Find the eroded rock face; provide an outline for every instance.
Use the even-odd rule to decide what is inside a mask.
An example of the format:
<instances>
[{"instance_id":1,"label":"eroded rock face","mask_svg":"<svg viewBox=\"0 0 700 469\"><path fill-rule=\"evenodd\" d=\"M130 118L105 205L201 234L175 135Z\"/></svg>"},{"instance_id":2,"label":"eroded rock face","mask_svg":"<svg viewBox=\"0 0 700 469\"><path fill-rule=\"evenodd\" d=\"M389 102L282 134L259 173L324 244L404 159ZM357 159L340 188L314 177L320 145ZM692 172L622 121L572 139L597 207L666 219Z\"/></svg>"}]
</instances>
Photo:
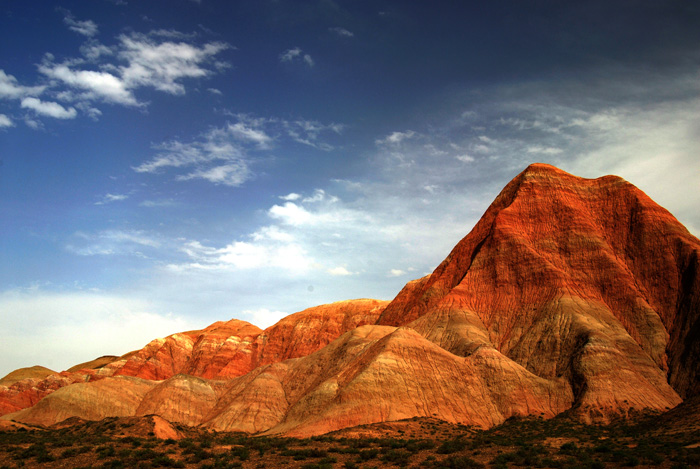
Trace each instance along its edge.
<instances>
[{"instance_id":1,"label":"eroded rock face","mask_svg":"<svg viewBox=\"0 0 700 469\"><path fill-rule=\"evenodd\" d=\"M71 416L85 419L155 414L169 421L229 431L304 436L320 434L353 426L420 416L488 428L512 416L533 415L552 417L567 410L586 421L599 422L640 410L664 411L677 405L685 397L698 395L700 358L700 278L698 262L700 243L668 213L627 181L611 176L591 180L581 179L547 165L532 165L507 185L474 228L431 275L409 283L390 304L373 300L356 300L315 307L288 317L264 331L240 320L216 323L201 331L186 332L153 341L142 350L73 372L87 382L65 386L27 409L2 417L33 424L50 424Z\"/></svg>"},{"instance_id":2,"label":"eroded rock face","mask_svg":"<svg viewBox=\"0 0 700 469\"><path fill-rule=\"evenodd\" d=\"M33 406L14 413L3 416L3 420L14 420L26 423L49 426L68 418L75 417L85 420L100 420L107 417L125 417L135 415L137 409L147 392L158 383L133 377L110 377L98 381L87 383L79 383L63 387L45 397Z\"/></svg>"},{"instance_id":3,"label":"eroded rock face","mask_svg":"<svg viewBox=\"0 0 700 469\"><path fill-rule=\"evenodd\" d=\"M363 324L374 323L388 302L376 300L360 299L339 302L311 308L289 316L264 331L249 323L235 319L225 322L217 322L202 330L185 332L153 340L142 349L120 357L108 356L78 365L65 372L56 373L42 367L18 370L3 378L4 386L0 386L0 416L32 406L54 391L70 384L97 380L112 376L132 376L149 380L167 380L179 374L216 379L226 379L246 374L260 365L273 363L290 358L305 356L324 346L345 332ZM177 421L183 421L184 417L178 417Z\"/></svg>"},{"instance_id":4,"label":"eroded rock face","mask_svg":"<svg viewBox=\"0 0 700 469\"><path fill-rule=\"evenodd\" d=\"M578 178L548 165L532 165L506 186L471 232L430 276L406 286L384 312L378 324L410 326L453 353L467 357L481 346L490 346L543 379L565 378L573 388L576 409L587 419L603 419L633 409L665 409L680 403L680 397L695 392L697 365L685 357L698 356L697 341L689 340L689 334L697 320L699 287L697 274L699 243L671 214L653 202L642 191L614 175L592 180Z\"/></svg>"}]
</instances>

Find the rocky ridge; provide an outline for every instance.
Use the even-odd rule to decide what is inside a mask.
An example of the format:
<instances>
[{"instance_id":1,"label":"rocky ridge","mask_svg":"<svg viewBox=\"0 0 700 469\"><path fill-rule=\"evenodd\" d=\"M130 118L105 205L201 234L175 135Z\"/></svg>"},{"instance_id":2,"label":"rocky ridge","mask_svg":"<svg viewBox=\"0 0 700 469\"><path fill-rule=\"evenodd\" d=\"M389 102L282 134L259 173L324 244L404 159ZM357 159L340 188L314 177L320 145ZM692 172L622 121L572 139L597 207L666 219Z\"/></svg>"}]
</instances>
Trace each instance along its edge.
<instances>
[{"instance_id":1,"label":"rocky ridge","mask_svg":"<svg viewBox=\"0 0 700 469\"><path fill-rule=\"evenodd\" d=\"M44 377L66 381L29 407L1 417L26 423L49 425L71 416L93 421L110 416L157 415L169 421L215 429L299 436L313 435L359 425L420 416L488 428L514 416L535 415L549 418L566 411L587 422L601 422L642 411L665 411L698 394L700 287L698 259L700 243L669 213L628 182L614 176L584 180L548 165L532 164L505 187L473 229L431 275L409 283L390 304L364 299L321 306L290 316L264 331L240 320L216 323L201 331L191 331L156 340L128 356L107 359L93 367ZM0 389L0 409L28 394L21 380ZM101 389L113 391L107 399Z\"/></svg>"}]
</instances>

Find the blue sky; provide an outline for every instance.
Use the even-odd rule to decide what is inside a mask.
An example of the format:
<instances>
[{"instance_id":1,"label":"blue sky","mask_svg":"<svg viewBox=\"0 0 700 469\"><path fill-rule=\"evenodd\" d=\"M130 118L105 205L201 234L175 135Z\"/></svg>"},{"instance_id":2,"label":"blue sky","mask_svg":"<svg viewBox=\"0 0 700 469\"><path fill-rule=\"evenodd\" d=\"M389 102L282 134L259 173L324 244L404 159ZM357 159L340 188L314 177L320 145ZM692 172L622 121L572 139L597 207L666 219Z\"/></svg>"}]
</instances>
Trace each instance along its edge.
<instances>
[{"instance_id":1,"label":"blue sky","mask_svg":"<svg viewBox=\"0 0 700 469\"><path fill-rule=\"evenodd\" d=\"M700 229L700 7L692 1L533 2L275 1L108 0L41 2L5 0L0 11L0 285L0 376L18 367L39 364L60 370L103 354L120 354L144 345L149 339L235 317L266 327L284 315L321 303L357 297L392 298L407 281L429 273L470 229L503 186L531 162L547 162L586 178L616 173L640 187L697 235Z\"/></svg>"}]
</instances>

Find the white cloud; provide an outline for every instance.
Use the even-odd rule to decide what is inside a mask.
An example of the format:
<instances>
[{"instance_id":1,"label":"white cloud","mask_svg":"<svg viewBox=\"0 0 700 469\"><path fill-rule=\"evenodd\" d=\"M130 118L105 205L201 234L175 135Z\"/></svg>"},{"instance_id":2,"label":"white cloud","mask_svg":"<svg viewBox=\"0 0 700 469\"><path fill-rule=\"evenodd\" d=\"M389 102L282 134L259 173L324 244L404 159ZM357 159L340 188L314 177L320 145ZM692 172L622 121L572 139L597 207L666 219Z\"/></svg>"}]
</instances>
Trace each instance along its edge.
<instances>
[{"instance_id":1,"label":"white cloud","mask_svg":"<svg viewBox=\"0 0 700 469\"><path fill-rule=\"evenodd\" d=\"M0 128L11 127L15 126L14 125L12 121L8 116L4 114L0 114Z\"/></svg>"},{"instance_id":2,"label":"white cloud","mask_svg":"<svg viewBox=\"0 0 700 469\"><path fill-rule=\"evenodd\" d=\"M94 204L97 205L101 205L113 202L122 201L128 199L129 196L125 194L114 194L108 193L99 201Z\"/></svg>"},{"instance_id":3,"label":"white cloud","mask_svg":"<svg viewBox=\"0 0 700 469\"><path fill-rule=\"evenodd\" d=\"M334 196L328 196L324 190L320 189L316 189L313 196L306 197L301 201L304 203L313 203L317 202L328 201L332 203L338 201L338 198Z\"/></svg>"},{"instance_id":4,"label":"white cloud","mask_svg":"<svg viewBox=\"0 0 700 469\"><path fill-rule=\"evenodd\" d=\"M82 35L89 37L94 36L98 34L98 27L94 21L90 20L83 20L85 21L76 20L74 16L70 12L66 11L66 15L64 18L64 23L68 26L70 30Z\"/></svg>"},{"instance_id":5,"label":"white cloud","mask_svg":"<svg viewBox=\"0 0 700 469\"><path fill-rule=\"evenodd\" d=\"M527 153L541 154L550 155L554 155L562 153L564 151L560 148L552 147L545 147L538 145L533 145L535 146L530 146L526 148Z\"/></svg>"},{"instance_id":6,"label":"white cloud","mask_svg":"<svg viewBox=\"0 0 700 469\"><path fill-rule=\"evenodd\" d=\"M375 140L377 145L398 145L407 140L412 138L417 135L413 130L409 130L404 132L396 131L392 133L384 138Z\"/></svg>"},{"instance_id":7,"label":"white cloud","mask_svg":"<svg viewBox=\"0 0 700 469\"><path fill-rule=\"evenodd\" d=\"M113 55L113 51L108 47L102 44L94 39L90 39L84 44L80 48L80 52L88 59L93 61L97 61L100 57L105 56Z\"/></svg>"},{"instance_id":8,"label":"white cloud","mask_svg":"<svg viewBox=\"0 0 700 469\"><path fill-rule=\"evenodd\" d=\"M326 151L330 151L334 149L332 145L320 140L320 134L332 133L337 135L341 134L345 126L341 124L332 123L330 124L323 124L317 121L309 120L303 120L299 119L294 121L281 121L287 134L296 142Z\"/></svg>"},{"instance_id":9,"label":"white cloud","mask_svg":"<svg viewBox=\"0 0 700 469\"><path fill-rule=\"evenodd\" d=\"M40 130L44 128L42 123L29 117L27 114L23 119L26 125L31 128L35 130Z\"/></svg>"},{"instance_id":10,"label":"white cloud","mask_svg":"<svg viewBox=\"0 0 700 469\"><path fill-rule=\"evenodd\" d=\"M192 262L176 264L172 264L168 267L174 271L186 272L192 270L218 271L247 270L269 268L278 268L293 273L304 273L314 265L314 261L308 256L304 248L293 242L281 241L277 239L268 238L255 242L235 241L222 248L216 248L205 246L197 241L188 241L182 246L182 250L191 258Z\"/></svg>"},{"instance_id":11,"label":"white cloud","mask_svg":"<svg viewBox=\"0 0 700 469\"><path fill-rule=\"evenodd\" d=\"M333 27L329 28L329 31L334 33L339 36L344 37L354 37L354 33L344 28L340 27Z\"/></svg>"},{"instance_id":12,"label":"white cloud","mask_svg":"<svg viewBox=\"0 0 700 469\"><path fill-rule=\"evenodd\" d=\"M238 116L239 122L232 124L228 124L228 130L233 137L237 140L253 143L262 149L270 148L269 147L273 139L262 130L265 121L261 119L249 119L244 116Z\"/></svg>"},{"instance_id":13,"label":"white cloud","mask_svg":"<svg viewBox=\"0 0 700 469\"><path fill-rule=\"evenodd\" d=\"M346 276L353 275L352 272L348 271L345 267L341 266L340 266L332 268L326 270L330 275L335 276Z\"/></svg>"},{"instance_id":14,"label":"white cloud","mask_svg":"<svg viewBox=\"0 0 700 469\"><path fill-rule=\"evenodd\" d=\"M243 160L233 161L229 163L205 169L198 169L185 175L178 176L176 180L185 181L195 179L202 179L217 184L221 184L233 187L239 186L249 179L251 174L247 164Z\"/></svg>"},{"instance_id":15,"label":"white cloud","mask_svg":"<svg viewBox=\"0 0 700 469\"><path fill-rule=\"evenodd\" d=\"M72 107L67 109L55 102L45 102L33 97L26 97L21 102L21 107L31 109L39 114L59 119L72 119L76 117L77 111Z\"/></svg>"},{"instance_id":16,"label":"white cloud","mask_svg":"<svg viewBox=\"0 0 700 469\"><path fill-rule=\"evenodd\" d=\"M178 81L185 78L199 78L211 75L212 71L205 67L216 55L231 46L220 42L209 43L200 47L183 42L167 42L157 43L148 36L136 33L120 36L120 49L118 56L128 62L128 66L120 68L121 78L126 86L131 89L143 86L148 86L172 94L185 94L185 87Z\"/></svg>"},{"instance_id":17,"label":"white cloud","mask_svg":"<svg viewBox=\"0 0 700 469\"><path fill-rule=\"evenodd\" d=\"M280 54L279 58L281 62L286 63L296 62L294 61L300 60L310 67L314 67L315 63L312 57L308 54L304 54L302 50L298 47L296 47L287 50Z\"/></svg>"},{"instance_id":18,"label":"white cloud","mask_svg":"<svg viewBox=\"0 0 700 469\"><path fill-rule=\"evenodd\" d=\"M296 47L295 48L289 49L281 54L280 55L280 61L283 62L290 62L301 55L302 51L300 48Z\"/></svg>"},{"instance_id":19,"label":"white cloud","mask_svg":"<svg viewBox=\"0 0 700 469\"><path fill-rule=\"evenodd\" d=\"M214 88L208 88L207 91L208 91L212 94L219 95L219 96L223 95L222 91L218 89Z\"/></svg>"},{"instance_id":20,"label":"white cloud","mask_svg":"<svg viewBox=\"0 0 700 469\"><path fill-rule=\"evenodd\" d=\"M454 157L458 160L462 162L467 163L474 162L475 160L475 158L468 154L464 154Z\"/></svg>"},{"instance_id":21,"label":"white cloud","mask_svg":"<svg viewBox=\"0 0 700 469\"><path fill-rule=\"evenodd\" d=\"M407 273L403 270L399 269L390 269L389 274L387 274L391 277L397 277L405 275Z\"/></svg>"},{"instance_id":22,"label":"white cloud","mask_svg":"<svg viewBox=\"0 0 700 469\"><path fill-rule=\"evenodd\" d=\"M0 98L17 99L21 99L26 96L39 95L45 90L45 86L37 86L31 87L20 85L16 78L12 75L8 75L0 68Z\"/></svg>"},{"instance_id":23,"label":"white cloud","mask_svg":"<svg viewBox=\"0 0 700 469\"><path fill-rule=\"evenodd\" d=\"M4 325L0 330L0 342L5 347L0 359L0 376L20 367L42 365L57 371L64 370L74 365L105 355L120 355L143 347L154 338L166 336L173 333L203 327L200 323L164 311L149 302L112 294L81 292L52 292L33 288L29 289L6 290L0 293L0 321Z\"/></svg>"},{"instance_id":24,"label":"white cloud","mask_svg":"<svg viewBox=\"0 0 700 469\"><path fill-rule=\"evenodd\" d=\"M267 226L261 228L252 234L251 237L256 241L268 240L285 242L286 243L290 243L294 241L294 236L275 225Z\"/></svg>"},{"instance_id":25,"label":"white cloud","mask_svg":"<svg viewBox=\"0 0 700 469\"><path fill-rule=\"evenodd\" d=\"M300 119L293 121L274 118L258 118L243 114L228 114L236 120L209 130L190 143L174 140L153 146L158 151L154 157L133 168L138 173L154 173L176 168L190 168L186 173L177 175L176 179L182 181L201 179L217 184L222 184L234 187L239 186L254 177L250 167L256 152L271 150L280 142L288 142L287 135L294 141L300 142L304 133L304 143L324 151L334 148L322 139L323 133L340 134L344 126L336 123L324 124L314 121Z\"/></svg>"},{"instance_id":26,"label":"white cloud","mask_svg":"<svg viewBox=\"0 0 700 469\"><path fill-rule=\"evenodd\" d=\"M279 196L280 199L288 201L295 201L301 198L302 197L300 194L296 193L291 193L284 196Z\"/></svg>"},{"instance_id":27,"label":"white cloud","mask_svg":"<svg viewBox=\"0 0 700 469\"><path fill-rule=\"evenodd\" d=\"M157 200L145 200L138 205L141 206L150 208L171 207L178 204L172 199L159 199Z\"/></svg>"},{"instance_id":28,"label":"white cloud","mask_svg":"<svg viewBox=\"0 0 700 469\"><path fill-rule=\"evenodd\" d=\"M271 218L280 220L284 224L296 226L306 224L312 220L312 215L304 208L292 202L288 202L283 205L275 205L269 209L268 213Z\"/></svg>"},{"instance_id":29,"label":"white cloud","mask_svg":"<svg viewBox=\"0 0 700 469\"><path fill-rule=\"evenodd\" d=\"M216 60L216 56L231 46L220 42L212 42L200 46L184 41L192 37L174 32L155 31L150 34L133 33L120 35L118 44L110 48L92 38L81 47L81 52L96 69L85 69L86 61L82 59L67 60L62 63L55 63L52 55L48 53L38 68L39 72L53 80L52 87L65 86L76 94L73 99L81 101L92 101L97 100L130 106L145 106L135 96L135 90L146 87L175 95L185 94L184 80L207 77L226 67L226 63ZM29 94L29 90L22 90L6 76L0 76L0 94L5 89L6 94L18 97ZM109 58L120 60L116 63L107 62ZM180 43L169 39L181 39Z\"/></svg>"},{"instance_id":30,"label":"white cloud","mask_svg":"<svg viewBox=\"0 0 700 469\"><path fill-rule=\"evenodd\" d=\"M131 90L128 89L125 82L120 78L108 72L85 70L72 70L69 64L54 64L49 60L45 60L39 67L40 72L49 77L60 81L71 87L84 91L80 98L90 100L100 99L108 102L132 106L139 105Z\"/></svg>"},{"instance_id":31,"label":"white cloud","mask_svg":"<svg viewBox=\"0 0 700 469\"><path fill-rule=\"evenodd\" d=\"M151 250L160 248L162 244L158 239L141 230L106 230L95 233L78 232L73 235L75 241L65 246L69 252L82 256L123 255L134 255L140 257L144 256L142 250L145 248Z\"/></svg>"},{"instance_id":32,"label":"white cloud","mask_svg":"<svg viewBox=\"0 0 700 469\"><path fill-rule=\"evenodd\" d=\"M265 149L271 144L272 140L264 131L256 127L257 123L249 121L240 121L233 124L228 124L221 128L214 128L202 135L198 140L190 142L170 141L154 146L158 153L151 159L134 168L134 171L142 173L154 173L171 168L192 168L185 173L175 176L177 180L184 181L196 179L202 179L217 184L227 185L233 187L239 186L252 177L248 161L248 150L245 144L252 144L254 149Z\"/></svg>"}]
</instances>

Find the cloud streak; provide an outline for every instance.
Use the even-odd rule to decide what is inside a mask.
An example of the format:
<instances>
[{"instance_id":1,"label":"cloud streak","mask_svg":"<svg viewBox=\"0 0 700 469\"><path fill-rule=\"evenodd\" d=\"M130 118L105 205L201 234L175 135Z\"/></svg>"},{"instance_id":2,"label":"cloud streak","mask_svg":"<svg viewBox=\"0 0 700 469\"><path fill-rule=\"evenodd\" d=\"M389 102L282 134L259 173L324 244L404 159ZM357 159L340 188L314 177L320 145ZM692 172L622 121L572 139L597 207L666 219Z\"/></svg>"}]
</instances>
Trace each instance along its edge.
<instances>
[{"instance_id":1,"label":"cloud streak","mask_svg":"<svg viewBox=\"0 0 700 469\"><path fill-rule=\"evenodd\" d=\"M96 23L91 20L82 20L84 21L76 20L75 18L69 11L65 10L64 22L69 28L72 31L87 37L92 37L98 34L98 27Z\"/></svg>"},{"instance_id":2,"label":"cloud streak","mask_svg":"<svg viewBox=\"0 0 700 469\"><path fill-rule=\"evenodd\" d=\"M310 68L314 66L315 62L312 57L308 54L303 52L299 47L295 47L285 51L279 55L280 62L285 63L303 62Z\"/></svg>"},{"instance_id":3,"label":"cloud streak","mask_svg":"<svg viewBox=\"0 0 700 469\"><path fill-rule=\"evenodd\" d=\"M234 120L220 127L212 128L193 141L185 142L174 140L155 145L156 155L132 169L138 173L149 173L153 174L176 170L175 179L180 181L203 180L216 184L237 187L254 177L251 167L258 153L275 149L279 144L293 142L309 146L324 151L331 151L335 147L324 140L325 135L340 135L344 127L341 123L323 124L317 121L298 119L293 121L275 118L264 118L254 117L244 114L230 114Z\"/></svg>"}]
</instances>

